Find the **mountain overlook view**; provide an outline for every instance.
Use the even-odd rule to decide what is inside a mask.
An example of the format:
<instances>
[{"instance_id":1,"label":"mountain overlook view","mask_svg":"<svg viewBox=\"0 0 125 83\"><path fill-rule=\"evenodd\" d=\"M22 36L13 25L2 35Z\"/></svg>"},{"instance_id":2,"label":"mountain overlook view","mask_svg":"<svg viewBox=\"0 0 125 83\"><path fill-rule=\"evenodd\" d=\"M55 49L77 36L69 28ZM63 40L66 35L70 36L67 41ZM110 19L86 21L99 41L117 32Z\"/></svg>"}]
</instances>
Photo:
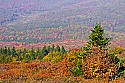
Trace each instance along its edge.
<instances>
[{"instance_id":1,"label":"mountain overlook view","mask_svg":"<svg viewBox=\"0 0 125 83\"><path fill-rule=\"evenodd\" d=\"M0 83L124 83L125 81L125 0L0 0Z\"/></svg>"}]
</instances>

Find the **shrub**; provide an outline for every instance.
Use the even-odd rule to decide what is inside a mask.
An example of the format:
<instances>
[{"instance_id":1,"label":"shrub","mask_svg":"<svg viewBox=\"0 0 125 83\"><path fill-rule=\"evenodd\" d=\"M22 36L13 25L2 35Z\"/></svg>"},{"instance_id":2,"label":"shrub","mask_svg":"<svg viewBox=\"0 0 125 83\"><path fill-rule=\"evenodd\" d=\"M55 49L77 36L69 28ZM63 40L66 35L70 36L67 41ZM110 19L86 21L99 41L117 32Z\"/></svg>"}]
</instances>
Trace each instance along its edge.
<instances>
[{"instance_id":1,"label":"shrub","mask_svg":"<svg viewBox=\"0 0 125 83\"><path fill-rule=\"evenodd\" d=\"M44 61L48 61L54 63L59 62L59 61L63 60L66 55L63 54L58 52L51 52L43 58Z\"/></svg>"}]
</instances>

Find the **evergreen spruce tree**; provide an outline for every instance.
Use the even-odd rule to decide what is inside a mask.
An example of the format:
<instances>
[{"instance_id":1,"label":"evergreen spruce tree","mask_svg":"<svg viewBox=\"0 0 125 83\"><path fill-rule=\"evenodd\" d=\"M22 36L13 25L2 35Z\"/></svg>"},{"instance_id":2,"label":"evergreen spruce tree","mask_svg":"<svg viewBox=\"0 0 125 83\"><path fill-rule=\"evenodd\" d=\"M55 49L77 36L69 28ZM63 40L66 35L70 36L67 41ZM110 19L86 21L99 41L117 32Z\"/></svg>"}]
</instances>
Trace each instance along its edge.
<instances>
[{"instance_id":1,"label":"evergreen spruce tree","mask_svg":"<svg viewBox=\"0 0 125 83\"><path fill-rule=\"evenodd\" d=\"M36 52L36 56L39 56L40 54L40 48L37 48Z\"/></svg>"},{"instance_id":2,"label":"evergreen spruce tree","mask_svg":"<svg viewBox=\"0 0 125 83\"><path fill-rule=\"evenodd\" d=\"M12 56L16 56L16 51L14 46L12 49Z\"/></svg>"},{"instance_id":3,"label":"evergreen spruce tree","mask_svg":"<svg viewBox=\"0 0 125 83\"><path fill-rule=\"evenodd\" d=\"M51 48L49 45L47 48L48 53L49 51L50 53Z\"/></svg>"},{"instance_id":4,"label":"evergreen spruce tree","mask_svg":"<svg viewBox=\"0 0 125 83\"><path fill-rule=\"evenodd\" d=\"M87 42L89 46L96 46L101 48L106 46L109 42L111 38L107 38L104 34L104 30L101 26L101 24L97 24L94 28L95 29L91 30L92 32L89 37L90 41L89 39L89 42Z\"/></svg>"},{"instance_id":5,"label":"evergreen spruce tree","mask_svg":"<svg viewBox=\"0 0 125 83\"><path fill-rule=\"evenodd\" d=\"M0 48L0 54L3 54L3 48Z\"/></svg>"},{"instance_id":6,"label":"evergreen spruce tree","mask_svg":"<svg viewBox=\"0 0 125 83\"><path fill-rule=\"evenodd\" d=\"M63 54L66 52L64 46L62 46L61 51L62 55Z\"/></svg>"},{"instance_id":7,"label":"evergreen spruce tree","mask_svg":"<svg viewBox=\"0 0 125 83\"><path fill-rule=\"evenodd\" d=\"M24 47L23 54L24 56L27 52L27 49L25 48Z\"/></svg>"},{"instance_id":8,"label":"evergreen spruce tree","mask_svg":"<svg viewBox=\"0 0 125 83\"><path fill-rule=\"evenodd\" d=\"M4 54L7 54L7 47L5 46L4 50Z\"/></svg>"},{"instance_id":9,"label":"evergreen spruce tree","mask_svg":"<svg viewBox=\"0 0 125 83\"><path fill-rule=\"evenodd\" d=\"M55 51L55 47L53 43L51 51L53 51L51 52Z\"/></svg>"},{"instance_id":10,"label":"evergreen spruce tree","mask_svg":"<svg viewBox=\"0 0 125 83\"><path fill-rule=\"evenodd\" d=\"M58 44L55 49L57 51L55 52L60 52L60 48Z\"/></svg>"},{"instance_id":11,"label":"evergreen spruce tree","mask_svg":"<svg viewBox=\"0 0 125 83\"><path fill-rule=\"evenodd\" d=\"M11 55L11 51L9 46L8 48L7 53L7 55Z\"/></svg>"},{"instance_id":12,"label":"evergreen spruce tree","mask_svg":"<svg viewBox=\"0 0 125 83\"><path fill-rule=\"evenodd\" d=\"M87 55L85 59L82 63L84 63L82 67L82 71L84 72L83 76L86 78L92 79L95 78L108 78L110 79L115 78L116 75L119 75L120 76L121 71L125 71L124 70L124 69L122 70L123 66L122 59L120 62L120 59L118 57L111 53L110 54L108 50L107 52L108 48L107 50L106 46L107 48L109 41L112 39L107 37L104 35L104 30L101 26L101 24L97 24L92 31L92 32L89 37L89 41L87 43L88 46L85 48L87 48L85 53L87 54ZM107 71L107 70L111 70L112 71ZM88 72L89 71L91 72Z\"/></svg>"},{"instance_id":13,"label":"evergreen spruce tree","mask_svg":"<svg viewBox=\"0 0 125 83\"><path fill-rule=\"evenodd\" d=\"M39 55L39 59L43 59L43 57L47 55L49 53L45 45L42 49L42 52L40 56Z\"/></svg>"},{"instance_id":14,"label":"evergreen spruce tree","mask_svg":"<svg viewBox=\"0 0 125 83\"><path fill-rule=\"evenodd\" d=\"M31 48L31 60L34 60L35 58L35 52L34 48Z\"/></svg>"},{"instance_id":15,"label":"evergreen spruce tree","mask_svg":"<svg viewBox=\"0 0 125 83\"><path fill-rule=\"evenodd\" d=\"M23 60L22 55L21 57L22 51L20 48L18 54L18 59L19 61Z\"/></svg>"}]
</instances>

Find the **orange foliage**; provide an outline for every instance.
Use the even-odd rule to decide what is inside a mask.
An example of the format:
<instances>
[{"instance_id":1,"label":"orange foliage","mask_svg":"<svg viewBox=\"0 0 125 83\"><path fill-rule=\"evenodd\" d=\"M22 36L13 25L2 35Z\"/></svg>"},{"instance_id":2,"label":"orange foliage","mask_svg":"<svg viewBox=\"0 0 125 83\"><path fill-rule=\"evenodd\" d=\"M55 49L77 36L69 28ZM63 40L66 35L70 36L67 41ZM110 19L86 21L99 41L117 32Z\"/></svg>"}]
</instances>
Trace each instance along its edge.
<instances>
[{"instance_id":1,"label":"orange foliage","mask_svg":"<svg viewBox=\"0 0 125 83\"><path fill-rule=\"evenodd\" d=\"M72 68L73 66L74 65L70 62L66 60L63 60L59 62L54 64L53 65L48 67L47 69L49 74L50 72L52 76L67 76L71 75L71 74L68 69Z\"/></svg>"},{"instance_id":2,"label":"orange foliage","mask_svg":"<svg viewBox=\"0 0 125 83\"><path fill-rule=\"evenodd\" d=\"M113 76L113 75L117 73L119 66L117 63L116 65L114 59L109 56L105 50L101 49L98 47L93 47L92 50L92 52L88 53L87 57L82 62L82 69L84 73L84 77L87 78L109 78Z\"/></svg>"}]
</instances>

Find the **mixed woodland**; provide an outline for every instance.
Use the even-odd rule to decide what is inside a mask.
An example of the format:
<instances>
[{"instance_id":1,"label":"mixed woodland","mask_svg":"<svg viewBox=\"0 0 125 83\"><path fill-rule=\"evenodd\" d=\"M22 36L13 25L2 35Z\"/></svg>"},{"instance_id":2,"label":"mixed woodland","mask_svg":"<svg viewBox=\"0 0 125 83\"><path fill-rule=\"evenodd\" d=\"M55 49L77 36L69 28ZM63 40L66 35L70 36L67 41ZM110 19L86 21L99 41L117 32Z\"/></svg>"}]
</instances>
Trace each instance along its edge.
<instances>
[{"instance_id":1,"label":"mixed woodland","mask_svg":"<svg viewBox=\"0 0 125 83\"><path fill-rule=\"evenodd\" d=\"M123 83L125 80L125 48L119 47L117 46L113 48L111 47L110 46L112 38L106 36L102 27L101 24L96 24L91 31L89 38L85 46L83 46L80 48L74 48L70 50L65 50L65 46L55 45L45 46L37 48L33 48L33 47L30 49L22 48L10 47L6 46L2 48L0 48L0 82L11 83L40 83L90 83L98 83L96 82L103 83L115 83L119 82Z\"/></svg>"}]
</instances>

